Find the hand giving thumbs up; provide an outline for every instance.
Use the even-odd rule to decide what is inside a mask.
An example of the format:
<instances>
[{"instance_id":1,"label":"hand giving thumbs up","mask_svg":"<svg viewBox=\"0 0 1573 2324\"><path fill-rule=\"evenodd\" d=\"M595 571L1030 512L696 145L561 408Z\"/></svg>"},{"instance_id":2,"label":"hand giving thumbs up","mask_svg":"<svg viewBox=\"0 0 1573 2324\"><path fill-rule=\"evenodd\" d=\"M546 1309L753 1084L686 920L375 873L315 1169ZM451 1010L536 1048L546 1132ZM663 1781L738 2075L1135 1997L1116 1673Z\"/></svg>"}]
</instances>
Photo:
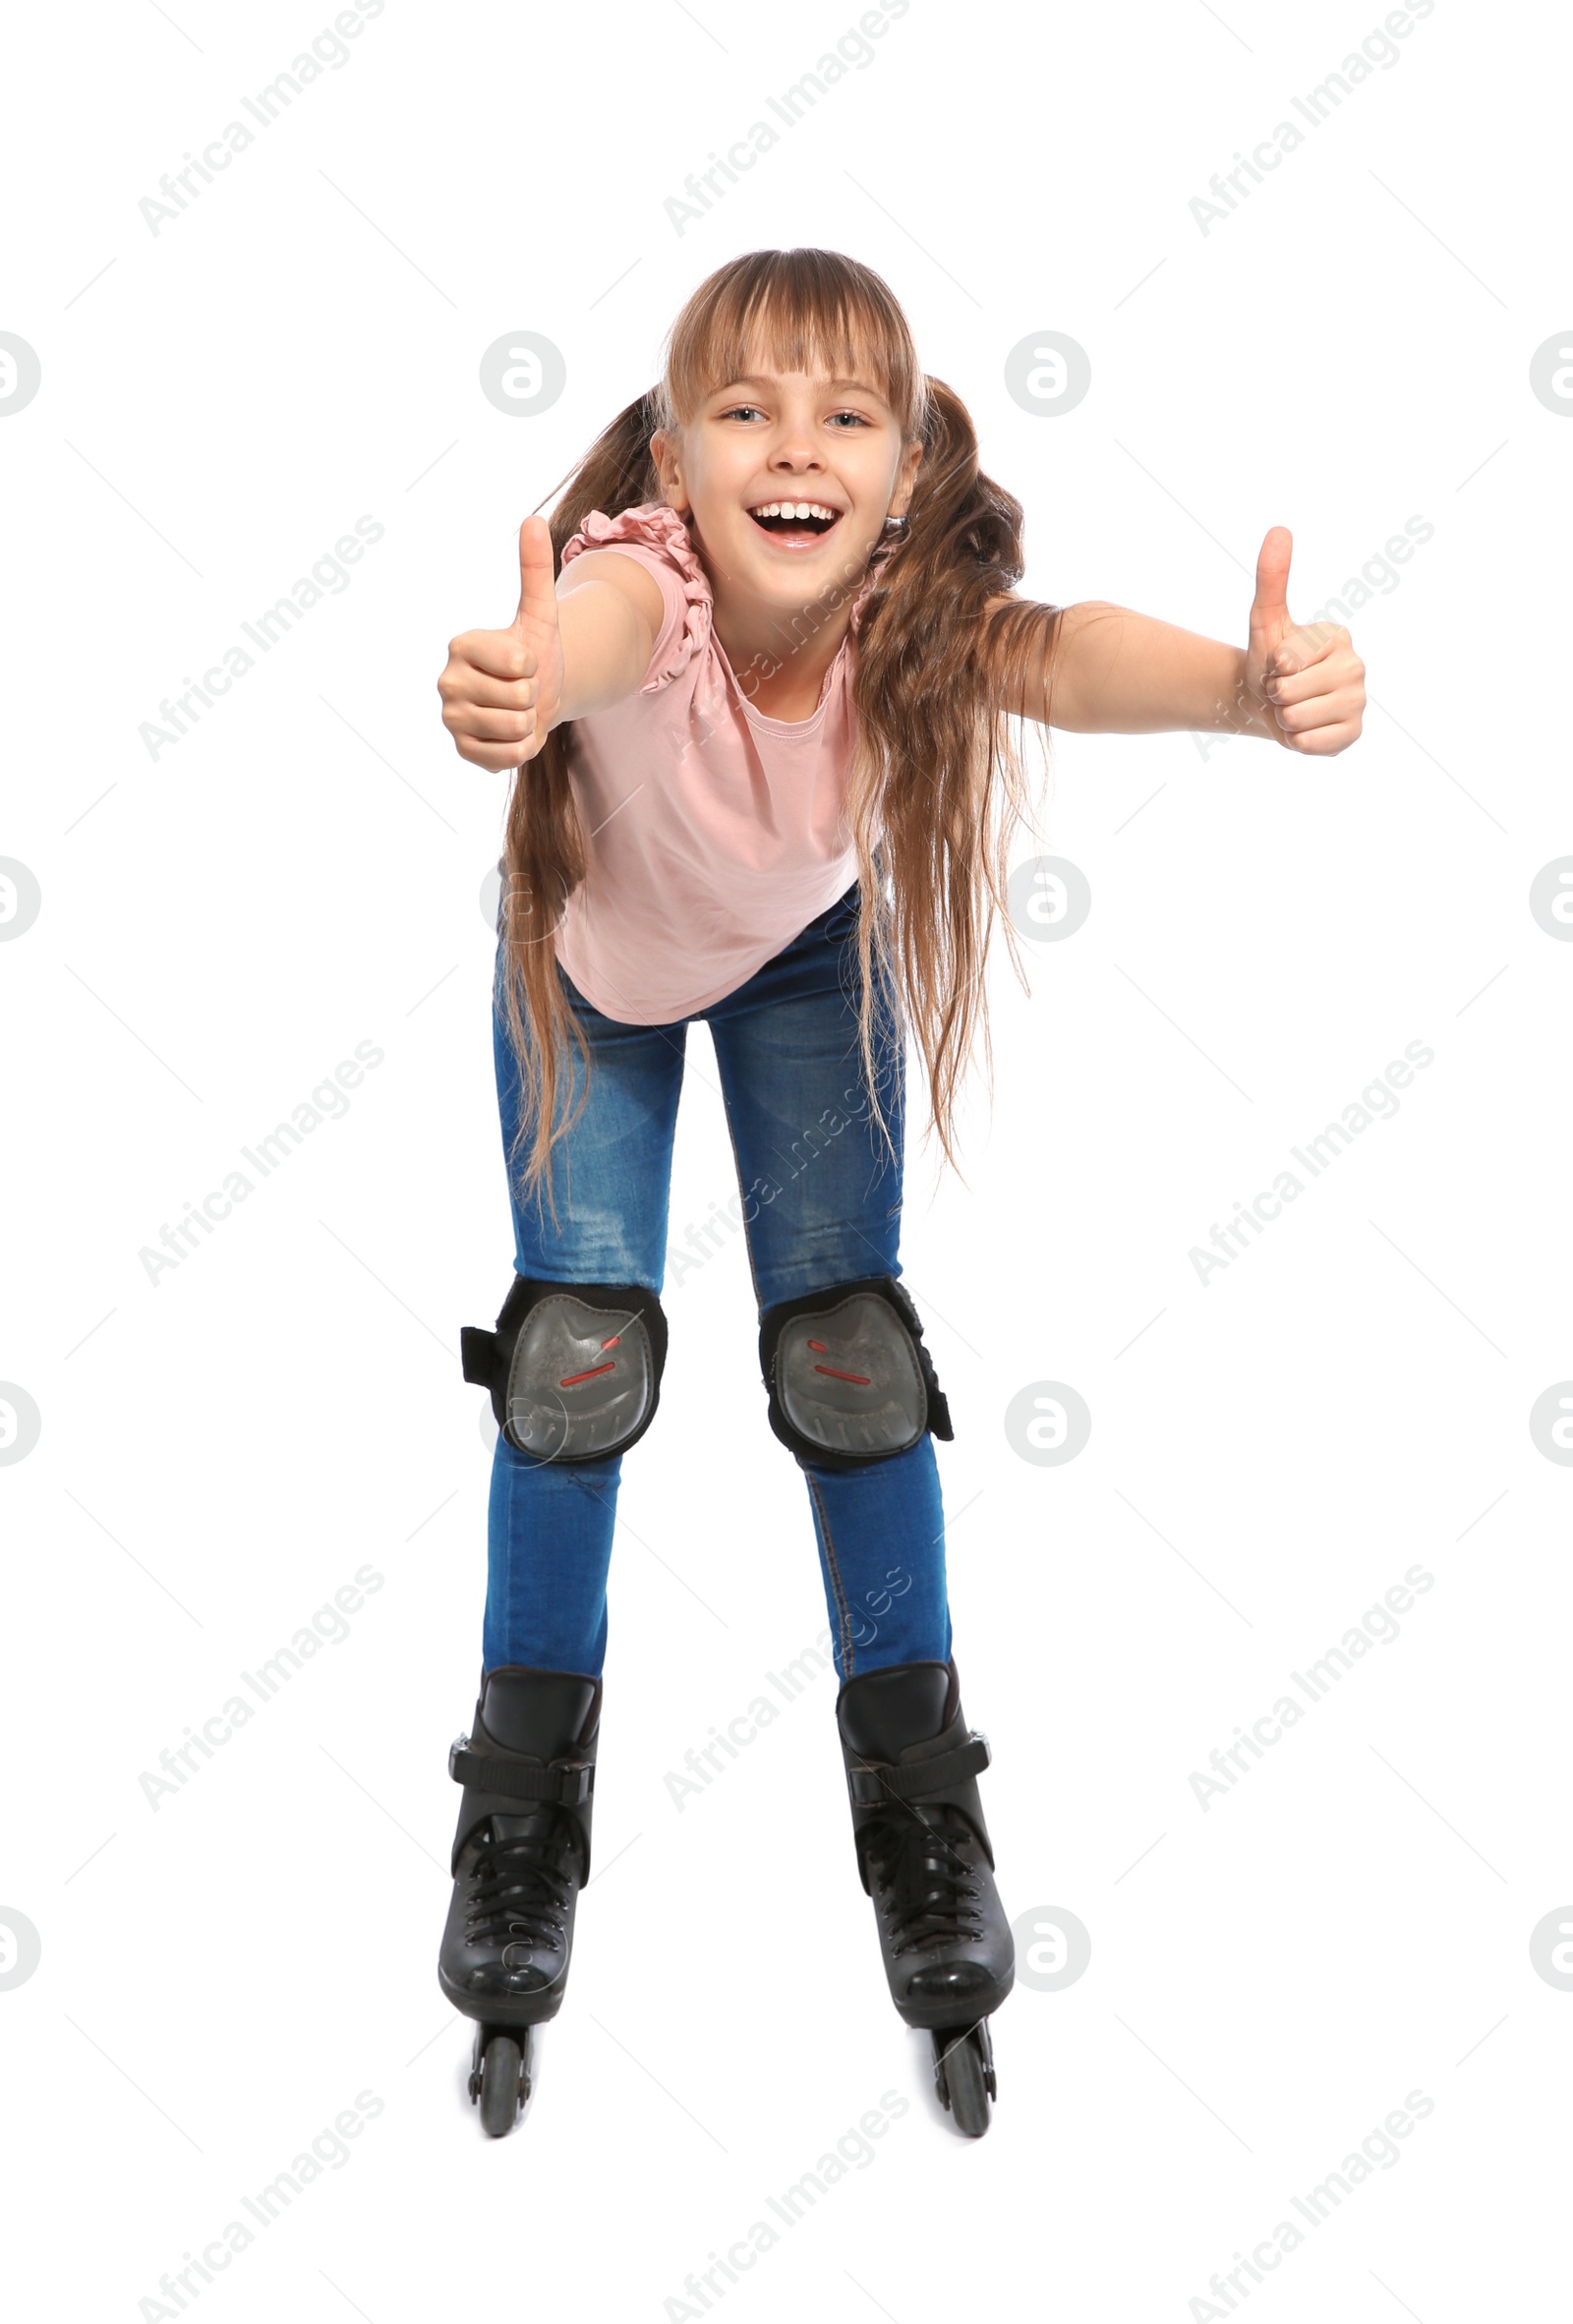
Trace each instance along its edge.
<instances>
[{"instance_id":1,"label":"hand giving thumbs up","mask_svg":"<svg viewBox=\"0 0 1573 2324\"><path fill-rule=\"evenodd\" d=\"M1278 525L1267 532L1258 558L1253 602L1251 609L1245 677L1247 707L1259 710L1268 728L1286 746L1308 755L1336 755L1360 736L1365 705L1365 666L1355 652L1348 629L1332 623L1294 624L1286 600L1293 540L1287 528Z\"/></svg>"}]
</instances>

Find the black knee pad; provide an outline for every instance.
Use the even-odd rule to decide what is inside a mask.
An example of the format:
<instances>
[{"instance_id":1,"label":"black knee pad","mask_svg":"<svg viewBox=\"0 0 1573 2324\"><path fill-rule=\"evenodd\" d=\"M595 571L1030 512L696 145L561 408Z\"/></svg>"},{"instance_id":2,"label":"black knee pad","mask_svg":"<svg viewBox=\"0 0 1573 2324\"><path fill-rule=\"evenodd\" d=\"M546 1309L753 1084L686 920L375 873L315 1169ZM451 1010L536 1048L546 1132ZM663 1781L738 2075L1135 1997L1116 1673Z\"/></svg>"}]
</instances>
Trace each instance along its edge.
<instances>
[{"instance_id":1,"label":"black knee pad","mask_svg":"<svg viewBox=\"0 0 1573 2324\"><path fill-rule=\"evenodd\" d=\"M765 1311L760 1334L760 1357L772 1429L800 1459L832 1469L855 1467L908 1450L928 1431L948 1442L955 1434L912 1299L899 1280L882 1275L846 1283L777 1305Z\"/></svg>"},{"instance_id":2,"label":"black knee pad","mask_svg":"<svg viewBox=\"0 0 1573 2324\"><path fill-rule=\"evenodd\" d=\"M668 1345L667 1321L658 1296L641 1286L541 1282L516 1275L493 1331L464 1326L460 1336L464 1378L489 1387L498 1427L515 1449L539 1459L577 1462L606 1460L638 1440L655 1415Z\"/></svg>"}]
</instances>

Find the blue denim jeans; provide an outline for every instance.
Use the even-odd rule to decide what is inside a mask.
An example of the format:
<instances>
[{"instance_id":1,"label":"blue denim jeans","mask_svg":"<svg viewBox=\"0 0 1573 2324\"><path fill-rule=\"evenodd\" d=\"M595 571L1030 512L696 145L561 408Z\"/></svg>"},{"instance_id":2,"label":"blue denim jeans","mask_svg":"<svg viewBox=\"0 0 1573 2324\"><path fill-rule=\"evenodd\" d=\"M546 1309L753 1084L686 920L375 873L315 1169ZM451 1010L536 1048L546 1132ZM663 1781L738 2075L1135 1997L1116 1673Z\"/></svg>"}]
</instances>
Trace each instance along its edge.
<instances>
[{"instance_id":1,"label":"blue denim jeans","mask_svg":"<svg viewBox=\"0 0 1573 2324\"><path fill-rule=\"evenodd\" d=\"M886 989L878 993L875 1085L890 1140L874 1121L857 1040L856 885L738 988L699 1014L711 1027L739 1187L731 1214L742 1224L759 1316L752 1330L738 1317L736 1361L757 1370L757 1322L773 1304L861 1277L898 1275L904 1118L903 1057ZM621 1022L595 1010L558 964L557 973L592 1053L585 1110L553 1154L555 1226L543 1189L524 1202L510 1178L516 1272L533 1280L636 1284L660 1295L665 1282L670 1168L688 1018L658 1026ZM776 1459L795 1458L807 1483L839 1676L951 1654L942 1501L932 1436L925 1434L906 1452L845 1470L826 1469L770 1440ZM489 1506L489 1583L482 1649L487 1670L508 1663L600 1674L608 1636L607 1584L622 1457L564 1464L523 1454L497 1434ZM494 996L494 1050L505 1156L519 1116L519 1073ZM570 1044L562 1062L574 1105L585 1082L583 1062ZM748 1555L747 1510L739 1508L733 1534L738 1556Z\"/></svg>"}]
</instances>

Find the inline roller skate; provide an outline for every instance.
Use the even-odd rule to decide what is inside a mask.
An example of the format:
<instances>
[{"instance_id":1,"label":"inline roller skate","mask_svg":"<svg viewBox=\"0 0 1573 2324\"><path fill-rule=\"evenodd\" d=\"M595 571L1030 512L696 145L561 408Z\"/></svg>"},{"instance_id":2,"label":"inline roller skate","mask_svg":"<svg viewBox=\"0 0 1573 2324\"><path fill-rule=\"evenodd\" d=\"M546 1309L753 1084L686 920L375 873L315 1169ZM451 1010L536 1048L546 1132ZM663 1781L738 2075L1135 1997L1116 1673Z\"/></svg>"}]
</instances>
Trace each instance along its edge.
<instances>
[{"instance_id":1,"label":"inline roller skate","mask_svg":"<svg viewBox=\"0 0 1573 2324\"><path fill-rule=\"evenodd\" d=\"M874 1905L891 1998L906 2024L931 2032L937 2092L961 2131L974 2138L988 2130L997 2086L987 2018L1009 1994L1014 1980L1014 1943L993 1879L993 1857L975 1779L991 1761L987 1739L964 1724L955 1662L921 1661L879 1668L845 1682L837 1700L837 1716L846 1772L860 1875Z\"/></svg>"},{"instance_id":2,"label":"inline roller skate","mask_svg":"<svg viewBox=\"0 0 1573 2324\"><path fill-rule=\"evenodd\" d=\"M454 2007L477 2022L468 2092L489 2136L505 2135L531 2094L531 2030L560 2009L568 1974L576 1898L589 1875L592 1799L602 1693L602 1681L582 1674L505 1665L484 1674L472 1731L451 1746L448 1772L464 1786L452 1853L453 1891L439 1953L439 1984Z\"/></svg>"}]
</instances>

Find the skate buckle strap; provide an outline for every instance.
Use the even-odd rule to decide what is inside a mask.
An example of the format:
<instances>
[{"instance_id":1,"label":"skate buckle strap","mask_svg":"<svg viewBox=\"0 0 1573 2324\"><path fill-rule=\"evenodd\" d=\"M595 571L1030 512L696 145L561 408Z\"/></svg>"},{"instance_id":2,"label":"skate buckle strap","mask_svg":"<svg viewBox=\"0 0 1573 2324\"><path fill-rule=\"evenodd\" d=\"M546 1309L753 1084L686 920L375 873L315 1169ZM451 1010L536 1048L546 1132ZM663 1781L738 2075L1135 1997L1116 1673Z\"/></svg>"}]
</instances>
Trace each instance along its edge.
<instances>
[{"instance_id":1,"label":"skate buckle strap","mask_svg":"<svg viewBox=\"0 0 1573 2324\"><path fill-rule=\"evenodd\" d=\"M881 1762L850 1766L847 1771L848 1788L852 1805L873 1806L890 1797L907 1801L930 1796L978 1775L992 1763L986 1735L973 1729L964 1744L930 1758L903 1765Z\"/></svg>"},{"instance_id":2,"label":"skate buckle strap","mask_svg":"<svg viewBox=\"0 0 1573 2324\"><path fill-rule=\"evenodd\" d=\"M477 1753L468 1748L469 1737L460 1737L450 1748L448 1771L453 1779L476 1789L527 1800L550 1801L568 1806L583 1805L592 1795L595 1770L590 1762L559 1762L545 1766L530 1766L509 1755Z\"/></svg>"}]
</instances>

